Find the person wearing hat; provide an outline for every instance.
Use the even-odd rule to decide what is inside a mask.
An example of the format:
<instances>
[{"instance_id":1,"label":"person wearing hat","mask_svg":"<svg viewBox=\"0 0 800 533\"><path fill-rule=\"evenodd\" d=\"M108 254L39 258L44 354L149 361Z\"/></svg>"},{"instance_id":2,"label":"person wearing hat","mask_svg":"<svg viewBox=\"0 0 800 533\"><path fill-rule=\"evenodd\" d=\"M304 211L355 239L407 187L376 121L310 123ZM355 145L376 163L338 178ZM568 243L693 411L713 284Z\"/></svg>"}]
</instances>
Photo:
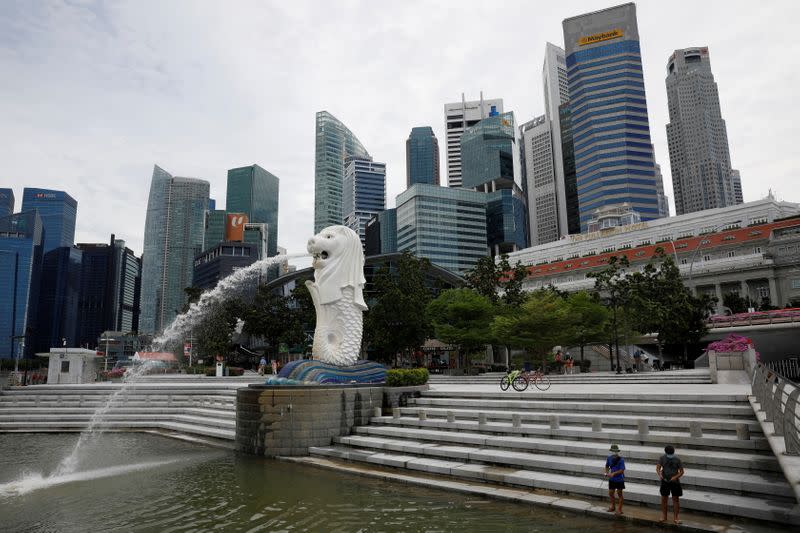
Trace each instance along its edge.
<instances>
[{"instance_id":1,"label":"person wearing hat","mask_svg":"<svg viewBox=\"0 0 800 533\"><path fill-rule=\"evenodd\" d=\"M624 478L625 463L623 458L620 454L620 447L616 444L612 444L610 448L611 453L607 458L605 468L605 475L609 481L609 487L608 491L610 499L610 507L606 510L613 513L616 509L616 515L623 515L623 491L625 487Z\"/></svg>"}]
</instances>

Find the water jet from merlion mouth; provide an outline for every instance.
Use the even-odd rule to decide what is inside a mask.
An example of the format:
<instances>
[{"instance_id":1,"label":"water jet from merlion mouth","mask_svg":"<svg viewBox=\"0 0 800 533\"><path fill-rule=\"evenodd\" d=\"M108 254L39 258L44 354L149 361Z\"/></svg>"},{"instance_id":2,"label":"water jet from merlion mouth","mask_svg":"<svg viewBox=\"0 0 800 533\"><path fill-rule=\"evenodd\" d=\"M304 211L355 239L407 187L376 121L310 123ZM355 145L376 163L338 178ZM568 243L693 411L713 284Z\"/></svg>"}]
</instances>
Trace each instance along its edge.
<instances>
[{"instance_id":1,"label":"water jet from merlion mouth","mask_svg":"<svg viewBox=\"0 0 800 533\"><path fill-rule=\"evenodd\" d=\"M262 259L246 267L236 271L219 281L214 289L202 293L198 301L190 305L187 311L178 315L173 321L153 342L158 350L164 347L179 342L196 325L200 322L215 305L223 302L235 295L245 282L249 281L266 272L268 267L292 259L308 257L310 253L295 253L297 254L279 255Z\"/></svg>"}]
</instances>

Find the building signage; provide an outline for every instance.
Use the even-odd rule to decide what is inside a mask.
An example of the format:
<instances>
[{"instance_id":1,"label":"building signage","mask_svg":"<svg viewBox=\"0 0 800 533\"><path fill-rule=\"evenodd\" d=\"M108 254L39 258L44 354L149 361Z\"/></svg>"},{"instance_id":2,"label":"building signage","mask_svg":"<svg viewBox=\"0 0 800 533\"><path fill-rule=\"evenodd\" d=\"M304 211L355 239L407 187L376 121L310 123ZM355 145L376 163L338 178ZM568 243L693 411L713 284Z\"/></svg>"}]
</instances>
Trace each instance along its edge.
<instances>
[{"instance_id":1,"label":"building signage","mask_svg":"<svg viewBox=\"0 0 800 533\"><path fill-rule=\"evenodd\" d=\"M599 42L619 38L623 36L623 29L615 29L605 32L603 32L583 37L578 40L578 45L582 46Z\"/></svg>"},{"instance_id":2,"label":"building signage","mask_svg":"<svg viewBox=\"0 0 800 533\"><path fill-rule=\"evenodd\" d=\"M225 236L225 240L227 241L244 242L244 234L245 226L248 222L248 216L243 213L228 213L227 218Z\"/></svg>"},{"instance_id":3,"label":"building signage","mask_svg":"<svg viewBox=\"0 0 800 533\"><path fill-rule=\"evenodd\" d=\"M571 243L580 242L604 238L614 235L626 233L641 230L648 228L648 222L640 222L638 223L622 226L617 226L594 232L582 234L574 234L569 236Z\"/></svg>"},{"instance_id":4,"label":"building signage","mask_svg":"<svg viewBox=\"0 0 800 533\"><path fill-rule=\"evenodd\" d=\"M56 194L54 193L38 193L34 194L34 199L52 199L56 198Z\"/></svg>"}]
</instances>

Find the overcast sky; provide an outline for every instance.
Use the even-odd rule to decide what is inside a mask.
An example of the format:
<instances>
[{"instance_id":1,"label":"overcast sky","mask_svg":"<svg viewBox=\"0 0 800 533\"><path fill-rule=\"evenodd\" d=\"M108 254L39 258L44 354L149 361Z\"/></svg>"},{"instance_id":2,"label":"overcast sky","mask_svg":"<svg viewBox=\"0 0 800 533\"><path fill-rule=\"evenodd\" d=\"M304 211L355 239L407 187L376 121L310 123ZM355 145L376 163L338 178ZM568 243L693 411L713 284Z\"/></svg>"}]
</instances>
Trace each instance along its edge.
<instances>
[{"instance_id":1,"label":"overcast sky","mask_svg":"<svg viewBox=\"0 0 800 533\"><path fill-rule=\"evenodd\" d=\"M147 196L154 163L175 175L208 179L218 206L224 209L226 170L256 162L280 178L279 245L300 252L313 231L315 112L325 109L347 124L376 160L387 162L388 208L405 186L405 141L413 126L432 125L444 153L443 103L479 97L503 98L505 111L514 111L518 125L544 112L541 71L546 41L563 46L562 19L617 4L609 1L430 1L156 1L0 0L0 187L13 187L20 208L23 186L63 189L78 200L77 242L106 242L112 232L141 254ZM800 40L797 36L800 2L664 1L642 0L637 5L651 132L667 195L673 205L665 126L668 120L664 79L666 60L674 49L707 44L727 126L733 167L741 171L745 202L764 197L772 187L779 199L798 201L798 161ZM440 177L446 182L444 157Z\"/></svg>"}]
</instances>

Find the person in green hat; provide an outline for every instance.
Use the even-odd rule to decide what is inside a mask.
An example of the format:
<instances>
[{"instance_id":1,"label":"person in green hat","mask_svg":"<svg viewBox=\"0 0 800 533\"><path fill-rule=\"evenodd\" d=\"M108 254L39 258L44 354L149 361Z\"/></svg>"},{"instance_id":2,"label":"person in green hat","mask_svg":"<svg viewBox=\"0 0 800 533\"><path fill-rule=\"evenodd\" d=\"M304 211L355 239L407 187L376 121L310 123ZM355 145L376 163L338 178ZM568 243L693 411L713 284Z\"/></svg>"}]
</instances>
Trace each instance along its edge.
<instances>
[{"instance_id":1,"label":"person in green hat","mask_svg":"<svg viewBox=\"0 0 800 533\"><path fill-rule=\"evenodd\" d=\"M624 478L625 463L623 458L620 453L620 447L616 444L612 444L610 447L611 454L607 457L605 468L605 475L609 481L609 486L608 491L610 499L610 506L606 511L613 512L618 516L623 514L623 501L624 503L623 491L625 487Z\"/></svg>"}]
</instances>

